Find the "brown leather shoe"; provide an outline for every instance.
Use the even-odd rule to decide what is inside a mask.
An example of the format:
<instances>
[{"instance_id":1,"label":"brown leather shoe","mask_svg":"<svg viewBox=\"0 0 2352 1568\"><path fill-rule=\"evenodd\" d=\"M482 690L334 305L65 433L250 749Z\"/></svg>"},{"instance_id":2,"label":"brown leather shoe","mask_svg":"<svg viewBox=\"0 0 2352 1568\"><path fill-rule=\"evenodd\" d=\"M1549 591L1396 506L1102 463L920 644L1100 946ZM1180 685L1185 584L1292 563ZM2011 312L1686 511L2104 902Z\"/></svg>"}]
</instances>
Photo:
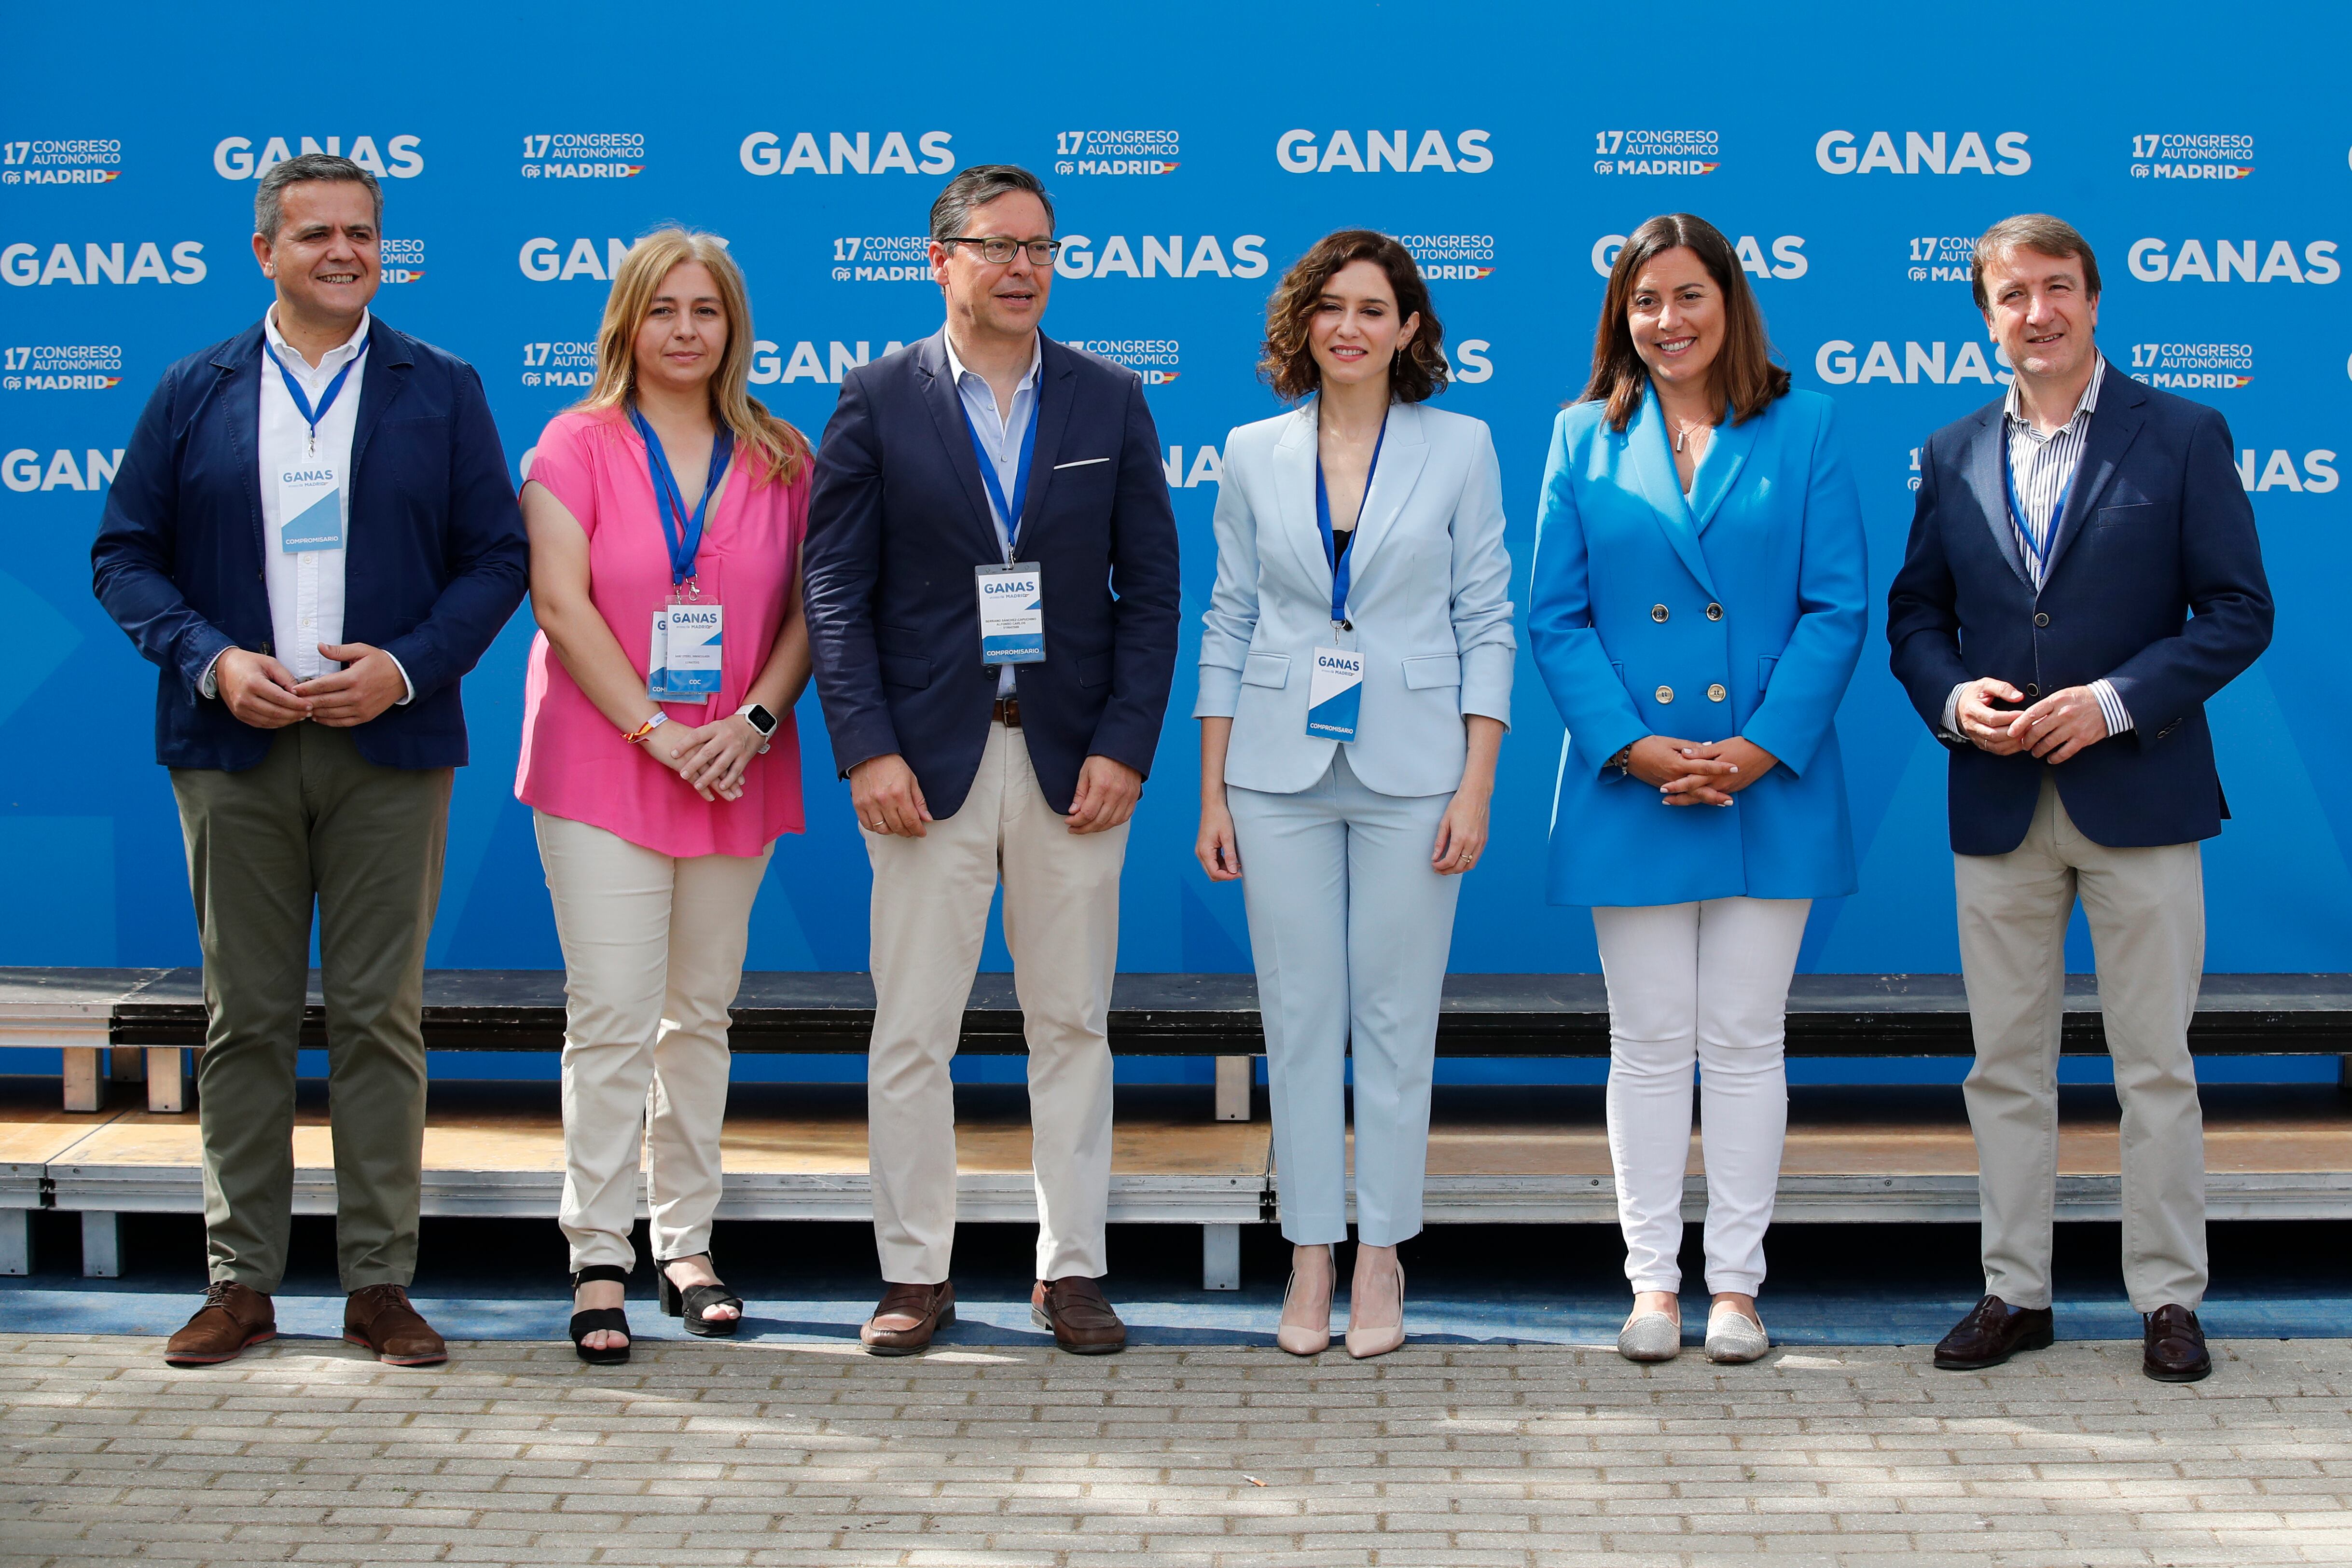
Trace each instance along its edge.
<instances>
[{"instance_id":1,"label":"brown leather shoe","mask_svg":"<svg viewBox=\"0 0 2352 1568\"><path fill-rule=\"evenodd\" d=\"M1032 1320L1038 1327L1050 1329L1059 1348L1074 1354L1111 1354L1125 1349L1127 1342L1126 1328L1093 1278L1069 1275L1059 1280L1037 1281L1033 1290Z\"/></svg>"},{"instance_id":2,"label":"brown leather shoe","mask_svg":"<svg viewBox=\"0 0 2352 1568\"><path fill-rule=\"evenodd\" d=\"M210 1283L203 1307L167 1343L163 1359L173 1366L198 1366L230 1361L245 1349L276 1337L272 1297L229 1280Z\"/></svg>"},{"instance_id":3,"label":"brown leather shoe","mask_svg":"<svg viewBox=\"0 0 2352 1568\"><path fill-rule=\"evenodd\" d=\"M1945 1370L1977 1370L2000 1364L2019 1351L2048 1348L2054 1341L2053 1311L2013 1307L1995 1295L1988 1294L1935 1346L1934 1365Z\"/></svg>"},{"instance_id":4,"label":"brown leather shoe","mask_svg":"<svg viewBox=\"0 0 2352 1568\"><path fill-rule=\"evenodd\" d=\"M861 1342L871 1354L888 1356L918 1354L929 1348L936 1329L953 1325L956 1320L954 1291L950 1281L931 1284L886 1283L886 1292L860 1333Z\"/></svg>"},{"instance_id":5,"label":"brown leather shoe","mask_svg":"<svg viewBox=\"0 0 2352 1568\"><path fill-rule=\"evenodd\" d=\"M448 1359L445 1341L409 1303L404 1286L385 1282L350 1292L347 1301L343 1339L373 1351L378 1360L388 1364L406 1366L437 1364Z\"/></svg>"},{"instance_id":6,"label":"brown leather shoe","mask_svg":"<svg viewBox=\"0 0 2352 1568\"><path fill-rule=\"evenodd\" d=\"M2150 1378L2170 1384L2200 1381L2211 1374L2212 1364L2197 1313L2178 1304L2168 1304L2145 1316L2144 1372Z\"/></svg>"}]
</instances>

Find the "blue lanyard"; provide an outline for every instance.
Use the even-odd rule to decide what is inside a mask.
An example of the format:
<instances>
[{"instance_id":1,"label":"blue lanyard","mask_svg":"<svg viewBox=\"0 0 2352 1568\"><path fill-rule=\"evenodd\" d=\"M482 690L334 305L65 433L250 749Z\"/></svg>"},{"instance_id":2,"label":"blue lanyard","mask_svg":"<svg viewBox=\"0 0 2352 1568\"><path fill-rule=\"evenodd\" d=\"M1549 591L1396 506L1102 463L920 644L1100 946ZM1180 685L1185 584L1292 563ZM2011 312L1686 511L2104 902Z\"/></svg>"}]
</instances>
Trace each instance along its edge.
<instances>
[{"instance_id":1,"label":"blue lanyard","mask_svg":"<svg viewBox=\"0 0 2352 1568\"><path fill-rule=\"evenodd\" d=\"M1327 559L1333 569L1331 622L1338 627L1349 627L1345 606L1351 577L1351 561L1339 552L1331 522L1328 499L1319 450L1319 433L1316 467L1316 507L1318 528ZM1385 417L1367 474L1363 499L1368 500L1385 437ZM1360 500L1358 523L1360 528L1364 505Z\"/></svg>"},{"instance_id":2,"label":"blue lanyard","mask_svg":"<svg viewBox=\"0 0 2352 1568\"><path fill-rule=\"evenodd\" d=\"M372 344L372 326L368 337L362 342L359 351L350 359L331 381L315 411L296 378L276 353L265 336L263 347L280 372L288 393L309 427L310 444L315 448L318 425L328 414L350 376Z\"/></svg>"},{"instance_id":3,"label":"blue lanyard","mask_svg":"<svg viewBox=\"0 0 2352 1568\"><path fill-rule=\"evenodd\" d=\"M993 459L985 447L959 390L958 396L985 487L1004 524L1008 564L1012 561L1026 497L1037 426L1038 399L1033 395L1032 406L1021 444L1013 495L1009 507Z\"/></svg>"},{"instance_id":4,"label":"blue lanyard","mask_svg":"<svg viewBox=\"0 0 2352 1568\"><path fill-rule=\"evenodd\" d=\"M696 563L708 510L730 458L733 437L732 430L721 423L714 438L706 484L689 519L679 486L656 434L637 410L630 409L630 419L646 444L649 471L672 567L674 588L696 576Z\"/></svg>"},{"instance_id":5,"label":"blue lanyard","mask_svg":"<svg viewBox=\"0 0 2352 1568\"><path fill-rule=\"evenodd\" d=\"M2027 525L2014 480L2014 472L2011 463L2011 436L2005 427L2002 458L2002 465L2007 500L2015 531L2034 559L2036 582L2047 569L2048 540L2037 541L2032 529ZM2079 476L2080 462L2078 457L2075 473L2069 476L2068 485L2060 496L2050 520L2050 532L2053 537L2057 524L2063 517L2074 479Z\"/></svg>"}]
</instances>

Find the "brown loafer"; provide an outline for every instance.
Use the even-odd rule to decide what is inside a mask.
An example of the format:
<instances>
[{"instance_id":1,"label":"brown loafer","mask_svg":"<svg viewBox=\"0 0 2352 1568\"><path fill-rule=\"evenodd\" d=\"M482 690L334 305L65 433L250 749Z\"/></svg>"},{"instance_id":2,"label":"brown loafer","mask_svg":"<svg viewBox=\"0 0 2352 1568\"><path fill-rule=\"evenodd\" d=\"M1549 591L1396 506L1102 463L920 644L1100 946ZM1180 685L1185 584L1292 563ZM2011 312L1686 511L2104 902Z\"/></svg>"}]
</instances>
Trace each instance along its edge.
<instances>
[{"instance_id":1,"label":"brown loafer","mask_svg":"<svg viewBox=\"0 0 2352 1568\"><path fill-rule=\"evenodd\" d=\"M2145 1316L2144 1372L2152 1379L2171 1384L2200 1381L2210 1375L2213 1366L2197 1313L2180 1305L2168 1304Z\"/></svg>"},{"instance_id":2,"label":"brown loafer","mask_svg":"<svg viewBox=\"0 0 2352 1568\"><path fill-rule=\"evenodd\" d=\"M1126 1348L1127 1330L1094 1279L1070 1275L1058 1280L1037 1281L1033 1290L1032 1314L1034 1324L1051 1331L1059 1348L1073 1354L1109 1354Z\"/></svg>"},{"instance_id":3,"label":"brown loafer","mask_svg":"<svg viewBox=\"0 0 2352 1568\"><path fill-rule=\"evenodd\" d=\"M956 1322L954 1291L950 1281L931 1284L886 1283L886 1292L860 1333L861 1342L871 1354L889 1356L918 1354L929 1348L936 1329L952 1325Z\"/></svg>"},{"instance_id":4,"label":"brown loafer","mask_svg":"<svg viewBox=\"0 0 2352 1568\"><path fill-rule=\"evenodd\" d=\"M247 1348L276 1337L272 1298L230 1280L211 1282L204 1304L184 1326L168 1340L163 1356L169 1365L195 1367L230 1361Z\"/></svg>"},{"instance_id":5,"label":"brown loafer","mask_svg":"<svg viewBox=\"0 0 2352 1568\"><path fill-rule=\"evenodd\" d=\"M1978 1370L2000 1364L2019 1351L2048 1348L2054 1341L2053 1315L2050 1308L2030 1309L2012 1306L1995 1295L1988 1294L1935 1346L1934 1365L1945 1370Z\"/></svg>"},{"instance_id":6,"label":"brown loafer","mask_svg":"<svg viewBox=\"0 0 2352 1568\"><path fill-rule=\"evenodd\" d=\"M347 1301L343 1336L346 1342L370 1349L383 1364L405 1366L437 1364L448 1359L445 1341L410 1304L404 1286L385 1282L350 1292Z\"/></svg>"}]
</instances>

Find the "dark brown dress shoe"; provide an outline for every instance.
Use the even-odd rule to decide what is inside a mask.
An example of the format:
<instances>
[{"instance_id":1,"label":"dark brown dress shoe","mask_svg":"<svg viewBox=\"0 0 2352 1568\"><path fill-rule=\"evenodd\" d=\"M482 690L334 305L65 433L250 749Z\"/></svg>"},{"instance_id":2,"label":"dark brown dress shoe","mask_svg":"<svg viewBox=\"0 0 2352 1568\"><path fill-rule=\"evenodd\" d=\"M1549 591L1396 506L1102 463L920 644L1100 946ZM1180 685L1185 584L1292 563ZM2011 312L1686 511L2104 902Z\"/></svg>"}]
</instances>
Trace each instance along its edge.
<instances>
[{"instance_id":1,"label":"dark brown dress shoe","mask_svg":"<svg viewBox=\"0 0 2352 1568\"><path fill-rule=\"evenodd\" d=\"M392 1365L411 1366L436 1364L448 1359L445 1341L409 1303L404 1286L385 1282L350 1292L347 1301L343 1339L373 1351L380 1362Z\"/></svg>"},{"instance_id":2,"label":"dark brown dress shoe","mask_svg":"<svg viewBox=\"0 0 2352 1568\"><path fill-rule=\"evenodd\" d=\"M271 1297L231 1281L210 1283L204 1304L184 1326L168 1340L163 1358L173 1366L197 1366L230 1361L247 1347L275 1338L274 1307Z\"/></svg>"},{"instance_id":3,"label":"dark brown dress shoe","mask_svg":"<svg viewBox=\"0 0 2352 1568\"><path fill-rule=\"evenodd\" d=\"M2054 1342L2053 1319L2050 1308L2029 1309L2013 1306L1989 1293L1935 1346L1934 1365L1945 1370L1979 1370L2005 1363L2015 1352L2047 1348Z\"/></svg>"},{"instance_id":4,"label":"dark brown dress shoe","mask_svg":"<svg viewBox=\"0 0 2352 1568\"><path fill-rule=\"evenodd\" d=\"M1126 1348L1127 1330L1094 1279L1070 1275L1058 1280L1037 1281L1032 1294L1033 1321L1038 1327L1050 1329L1059 1348L1074 1354L1109 1354Z\"/></svg>"},{"instance_id":5,"label":"dark brown dress shoe","mask_svg":"<svg viewBox=\"0 0 2352 1568\"><path fill-rule=\"evenodd\" d=\"M950 1281L931 1284L887 1283L885 1294L860 1333L861 1342L871 1354L888 1356L918 1354L929 1348L936 1329L952 1325L956 1322L954 1291Z\"/></svg>"},{"instance_id":6,"label":"dark brown dress shoe","mask_svg":"<svg viewBox=\"0 0 2352 1568\"><path fill-rule=\"evenodd\" d=\"M2145 1316L2144 1372L2152 1379L2170 1383L2186 1383L2202 1380L2212 1372L2212 1364L2196 1312L2178 1304L2168 1304Z\"/></svg>"}]
</instances>

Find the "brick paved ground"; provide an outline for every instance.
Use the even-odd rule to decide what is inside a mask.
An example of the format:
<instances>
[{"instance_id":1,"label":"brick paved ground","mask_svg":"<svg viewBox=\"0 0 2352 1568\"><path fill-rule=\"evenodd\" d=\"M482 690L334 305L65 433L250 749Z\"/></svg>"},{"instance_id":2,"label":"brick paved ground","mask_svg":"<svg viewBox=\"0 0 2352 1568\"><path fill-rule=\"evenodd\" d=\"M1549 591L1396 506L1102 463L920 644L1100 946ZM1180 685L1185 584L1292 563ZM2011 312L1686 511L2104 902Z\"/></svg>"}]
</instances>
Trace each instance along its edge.
<instances>
[{"instance_id":1,"label":"brick paved ground","mask_svg":"<svg viewBox=\"0 0 2352 1568\"><path fill-rule=\"evenodd\" d=\"M394 1371L339 1344L283 1341L218 1370L173 1373L149 1339L0 1336L0 1560L14 1563L194 1563L1091 1565L1737 1563L2092 1564L2352 1563L2352 1343L2235 1343L2206 1385L2164 1388L2138 1375L2136 1345L2069 1343L1981 1376L1933 1373L1916 1353L1881 1348L1790 1354L1751 1368L1715 1369L1697 1357L1643 1370L1604 1352L1529 1347L1428 1347L1359 1366L1336 1354L1302 1365L1267 1349L1140 1350L1095 1362L1018 1350L879 1362L826 1348L646 1346L618 1374L580 1368L565 1344L468 1343L446 1369Z\"/></svg>"}]
</instances>

